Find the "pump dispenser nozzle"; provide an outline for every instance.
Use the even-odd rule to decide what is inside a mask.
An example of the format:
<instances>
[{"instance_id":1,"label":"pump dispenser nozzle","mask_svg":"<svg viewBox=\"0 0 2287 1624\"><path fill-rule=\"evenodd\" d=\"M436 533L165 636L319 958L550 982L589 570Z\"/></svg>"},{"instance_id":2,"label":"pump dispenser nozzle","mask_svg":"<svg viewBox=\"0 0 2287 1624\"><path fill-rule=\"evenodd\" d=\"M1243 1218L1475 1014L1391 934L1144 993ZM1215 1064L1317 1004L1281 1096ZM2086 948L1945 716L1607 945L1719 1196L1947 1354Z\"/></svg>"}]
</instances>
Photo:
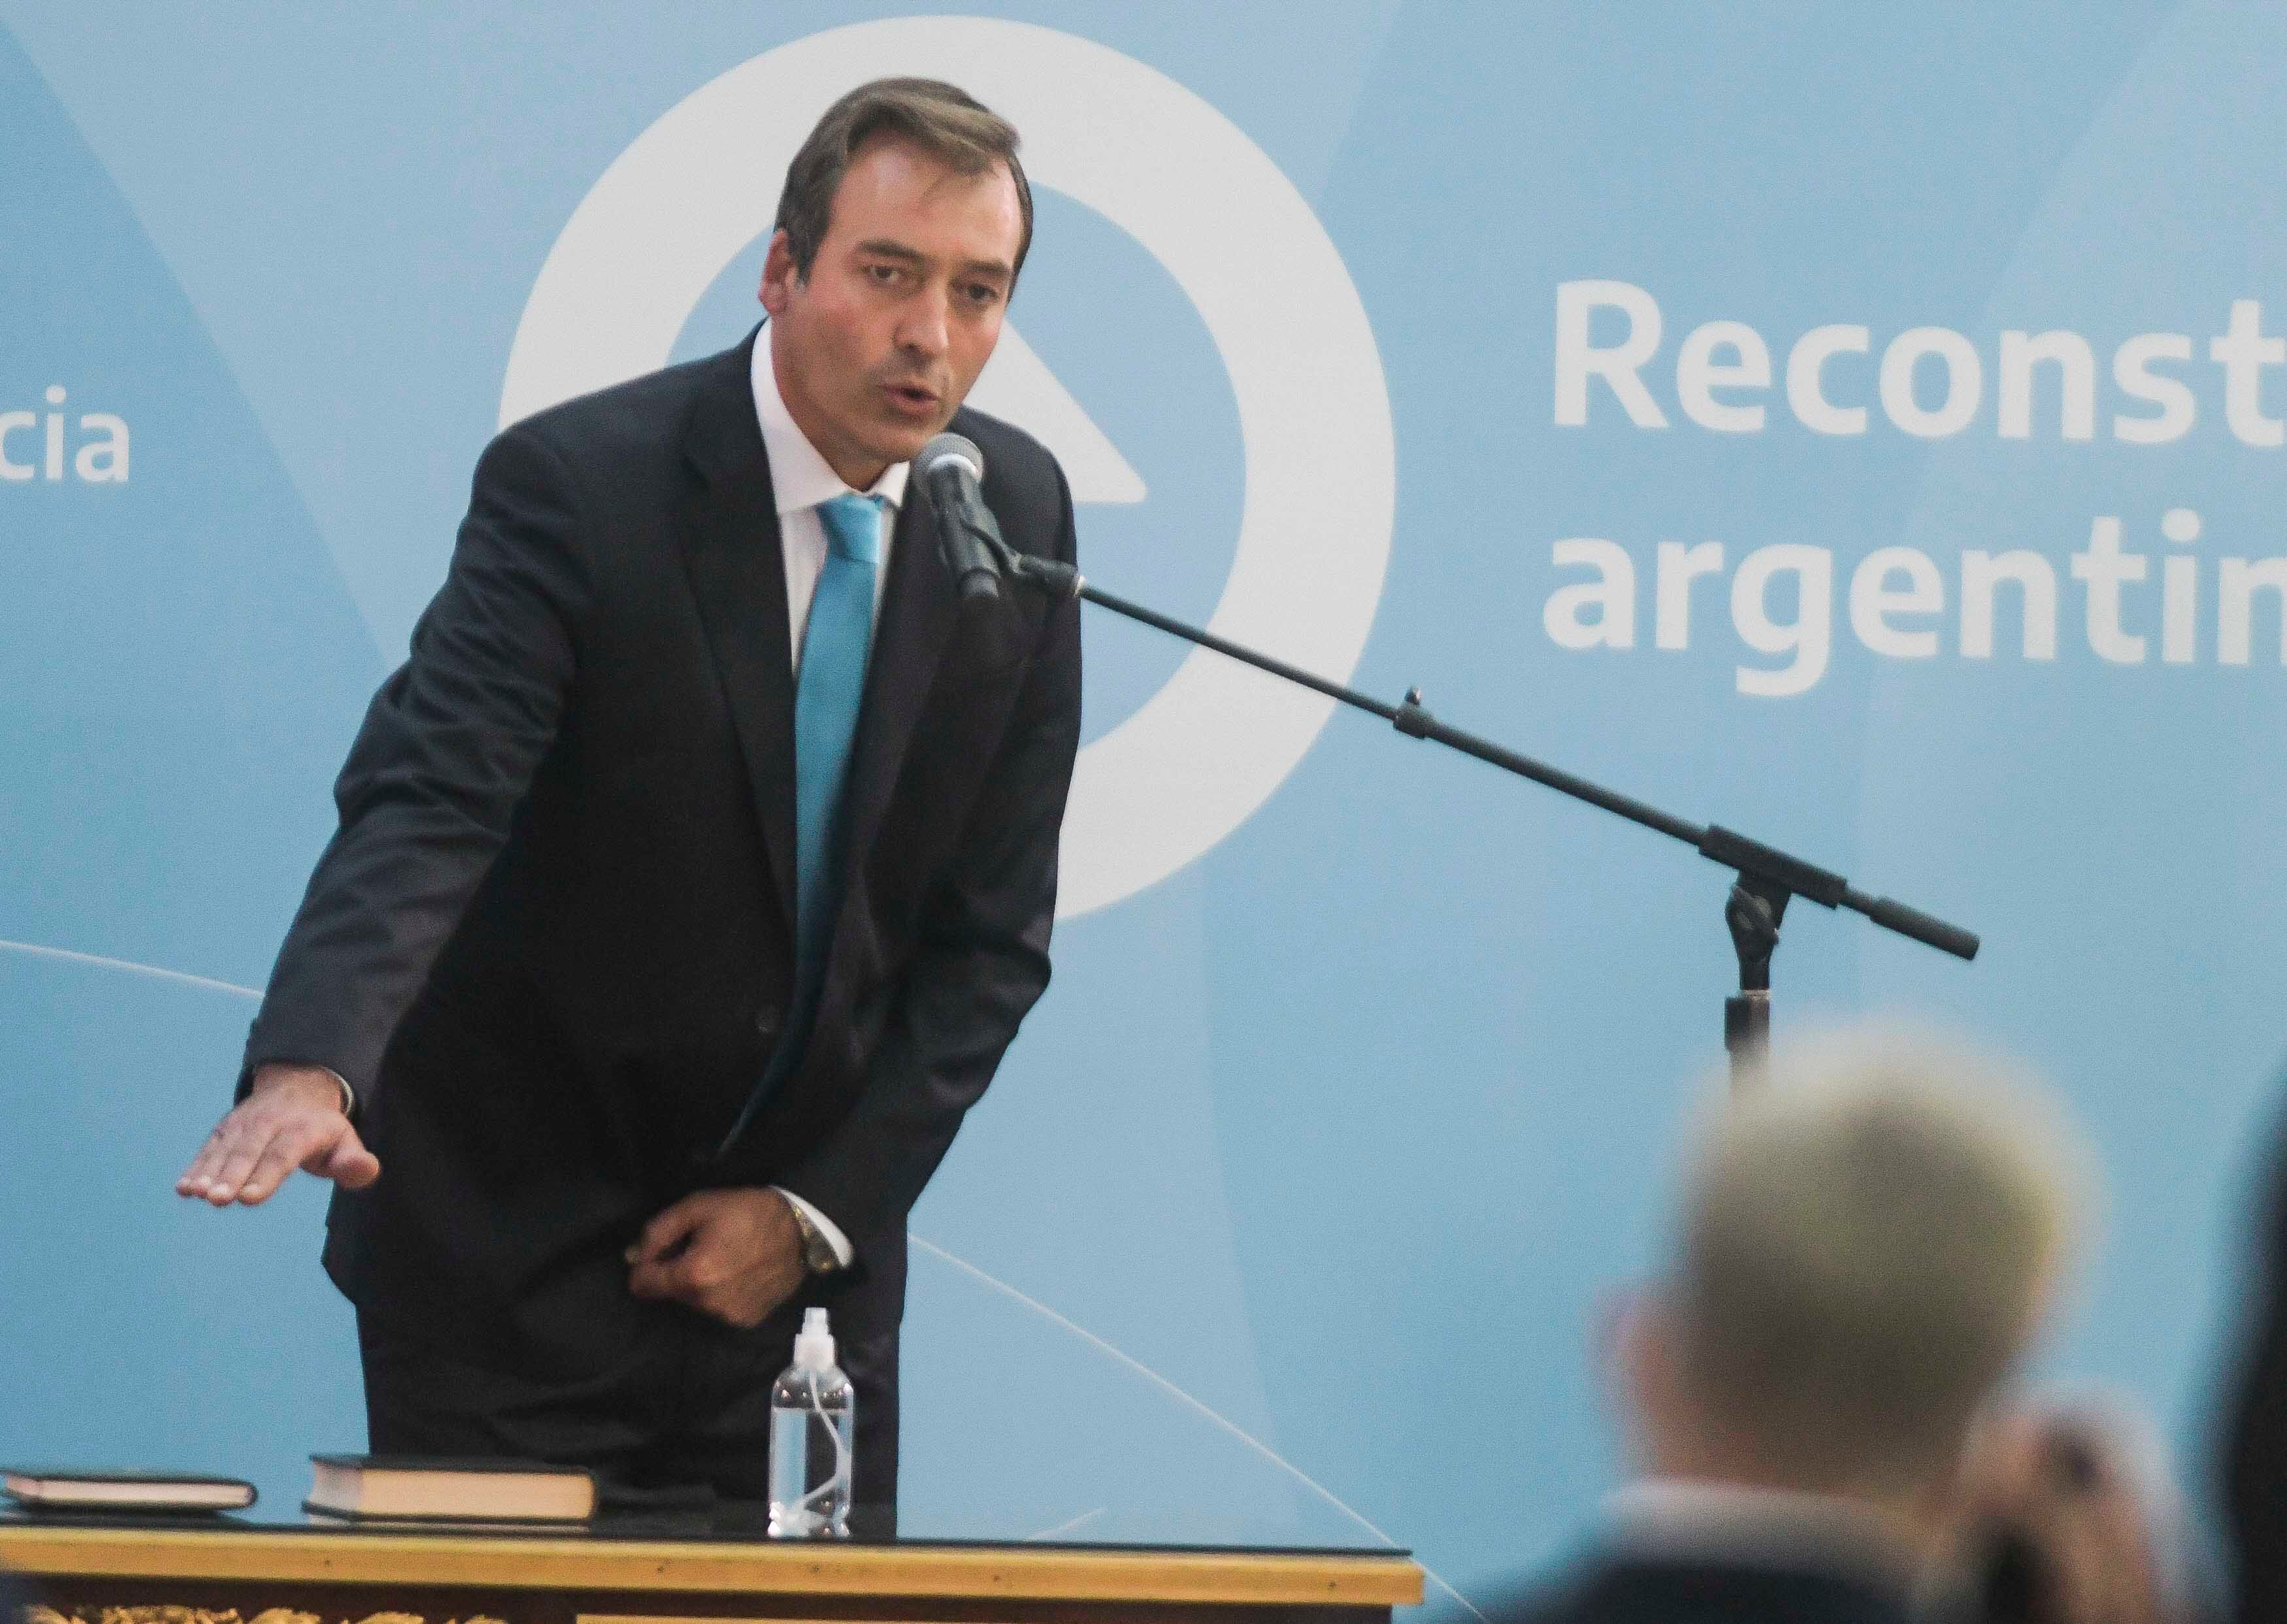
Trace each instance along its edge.
<instances>
[{"instance_id":1,"label":"pump dispenser nozzle","mask_svg":"<svg viewBox=\"0 0 2287 1624\"><path fill-rule=\"evenodd\" d=\"M798 1369L825 1370L833 1367L835 1360L835 1343L829 1328L827 1310L814 1306L806 1309L803 1325L794 1344L794 1365Z\"/></svg>"}]
</instances>

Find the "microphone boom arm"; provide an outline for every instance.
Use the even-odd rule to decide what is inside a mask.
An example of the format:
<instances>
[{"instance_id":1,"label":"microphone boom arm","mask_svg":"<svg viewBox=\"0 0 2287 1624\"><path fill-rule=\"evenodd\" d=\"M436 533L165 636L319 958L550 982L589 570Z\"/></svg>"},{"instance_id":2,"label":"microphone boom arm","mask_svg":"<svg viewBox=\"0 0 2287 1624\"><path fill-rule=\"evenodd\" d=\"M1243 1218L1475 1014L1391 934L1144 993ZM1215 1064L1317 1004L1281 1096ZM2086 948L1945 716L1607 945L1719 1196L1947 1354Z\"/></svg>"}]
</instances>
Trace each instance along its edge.
<instances>
[{"instance_id":1,"label":"microphone boom arm","mask_svg":"<svg viewBox=\"0 0 2287 1624\"><path fill-rule=\"evenodd\" d=\"M1769 969L1786 903L1796 895L1831 910L1849 908L1885 928L1967 961L1974 958L1982 944L1977 934L1907 905L1856 890L1843 877L1719 825L1697 824L1436 720L1422 705L1418 687L1396 706L1094 587L1072 565L1017 551L996 534L986 539L1008 575L1033 582L1056 596L1076 597L1244 663L1388 721L1408 737L1435 742L1692 846L1700 855L1733 870L1737 877L1726 903L1726 918L1740 966L1741 992L1727 1000L1725 1032L1736 1084L1747 1076L1768 1041L1770 996Z\"/></svg>"}]
</instances>

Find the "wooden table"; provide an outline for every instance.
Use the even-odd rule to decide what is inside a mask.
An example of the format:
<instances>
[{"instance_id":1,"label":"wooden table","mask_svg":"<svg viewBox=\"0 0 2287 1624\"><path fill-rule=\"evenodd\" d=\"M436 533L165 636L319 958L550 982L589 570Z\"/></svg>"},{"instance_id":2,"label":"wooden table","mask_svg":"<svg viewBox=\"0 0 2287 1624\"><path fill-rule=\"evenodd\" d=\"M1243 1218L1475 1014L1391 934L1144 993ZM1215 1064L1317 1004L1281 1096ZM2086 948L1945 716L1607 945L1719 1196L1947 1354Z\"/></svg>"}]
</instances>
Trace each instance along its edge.
<instances>
[{"instance_id":1,"label":"wooden table","mask_svg":"<svg viewBox=\"0 0 2287 1624\"><path fill-rule=\"evenodd\" d=\"M61 1523L31 1518L0 1522L0 1564L17 1570L60 1612L97 1623L109 1608L138 1610L112 1624L212 1624L211 1614L281 1624L354 1624L387 1612L387 1624L467 1624L476 1618L519 1624L711 1624L717 1620L968 1621L1248 1621L1252 1624L1381 1624L1394 1606L1422 1600L1423 1572L1402 1553L908 1542L811 1544L720 1538L400 1532L218 1523L209 1525Z\"/></svg>"}]
</instances>

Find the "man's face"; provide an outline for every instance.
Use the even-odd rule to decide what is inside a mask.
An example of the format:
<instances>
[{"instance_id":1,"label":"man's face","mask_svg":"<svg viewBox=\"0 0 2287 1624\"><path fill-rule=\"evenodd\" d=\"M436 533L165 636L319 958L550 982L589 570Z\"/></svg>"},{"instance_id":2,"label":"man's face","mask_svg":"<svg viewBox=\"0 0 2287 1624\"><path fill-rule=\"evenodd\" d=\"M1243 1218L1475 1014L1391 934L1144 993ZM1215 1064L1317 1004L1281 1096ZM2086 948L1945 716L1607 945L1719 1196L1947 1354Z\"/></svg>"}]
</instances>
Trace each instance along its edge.
<instances>
[{"instance_id":1,"label":"man's face","mask_svg":"<svg viewBox=\"0 0 2287 1624\"><path fill-rule=\"evenodd\" d=\"M772 319L768 335L776 379L795 422L848 485L863 491L891 463L907 461L948 422L995 347L1013 278L1023 222L1013 179L1004 166L963 177L920 149L893 138L881 138L865 146L847 169L833 201L829 225L806 279L798 275L783 232L770 244L760 297Z\"/></svg>"}]
</instances>

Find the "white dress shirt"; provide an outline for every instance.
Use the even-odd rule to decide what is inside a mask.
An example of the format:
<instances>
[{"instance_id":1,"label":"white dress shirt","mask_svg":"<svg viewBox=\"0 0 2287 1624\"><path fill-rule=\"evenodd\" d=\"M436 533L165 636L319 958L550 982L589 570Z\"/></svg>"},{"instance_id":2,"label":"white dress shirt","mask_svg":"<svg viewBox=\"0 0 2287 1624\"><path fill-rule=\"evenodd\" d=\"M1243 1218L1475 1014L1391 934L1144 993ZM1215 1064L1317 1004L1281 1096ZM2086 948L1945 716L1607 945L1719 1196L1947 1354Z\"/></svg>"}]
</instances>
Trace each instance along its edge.
<instances>
[{"instance_id":1,"label":"white dress shirt","mask_svg":"<svg viewBox=\"0 0 2287 1624\"><path fill-rule=\"evenodd\" d=\"M794 422L776 380L768 327L752 346L751 388L771 477L780 531L792 660L798 677L808 611L830 545L818 509L820 505L852 491ZM888 574L898 514L905 494L911 465L901 461L887 468L865 494L882 499L881 548L874 582L874 608L876 627ZM835 1224L802 1196L774 1186L824 1236L844 1267L851 1262L855 1250Z\"/></svg>"},{"instance_id":2,"label":"white dress shirt","mask_svg":"<svg viewBox=\"0 0 2287 1624\"><path fill-rule=\"evenodd\" d=\"M808 611L829 548L818 507L852 491L795 423L776 382L766 327L754 343L751 384L780 525L792 658L798 675ZM889 571L897 517L906 492L911 464L901 461L888 468L865 493L883 499L882 547L874 586L876 626Z\"/></svg>"}]
</instances>

